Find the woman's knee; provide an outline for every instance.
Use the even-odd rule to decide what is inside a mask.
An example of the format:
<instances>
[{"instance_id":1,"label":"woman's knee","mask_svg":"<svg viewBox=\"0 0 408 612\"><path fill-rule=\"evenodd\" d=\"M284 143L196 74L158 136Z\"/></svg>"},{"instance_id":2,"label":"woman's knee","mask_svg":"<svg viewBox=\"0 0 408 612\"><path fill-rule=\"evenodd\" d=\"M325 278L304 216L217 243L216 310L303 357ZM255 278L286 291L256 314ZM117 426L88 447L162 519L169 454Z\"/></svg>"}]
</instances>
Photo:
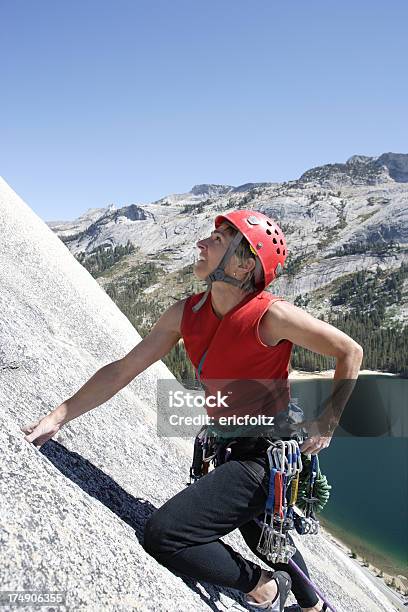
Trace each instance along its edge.
<instances>
[{"instance_id":1,"label":"woman's knee","mask_svg":"<svg viewBox=\"0 0 408 612\"><path fill-rule=\"evenodd\" d=\"M160 535L159 522L156 516L157 512L154 512L149 518L145 524L144 531L144 548L150 555L154 556L154 552L159 552L160 546Z\"/></svg>"},{"instance_id":2,"label":"woman's knee","mask_svg":"<svg viewBox=\"0 0 408 612\"><path fill-rule=\"evenodd\" d=\"M161 555L172 552L169 548L172 541L171 530L169 522L169 517L159 509L150 516L145 525L144 532L144 549L152 556L156 558Z\"/></svg>"}]
</instances>

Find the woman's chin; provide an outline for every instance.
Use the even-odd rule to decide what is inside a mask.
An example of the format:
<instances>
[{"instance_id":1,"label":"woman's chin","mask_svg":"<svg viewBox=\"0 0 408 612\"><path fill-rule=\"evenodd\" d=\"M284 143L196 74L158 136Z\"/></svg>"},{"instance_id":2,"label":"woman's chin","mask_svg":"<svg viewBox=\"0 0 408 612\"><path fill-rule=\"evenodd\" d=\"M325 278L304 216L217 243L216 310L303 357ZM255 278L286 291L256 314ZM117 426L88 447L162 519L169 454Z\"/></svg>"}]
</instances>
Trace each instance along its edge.
<instances>
[{"instance_id":1,"label":"woman's chin","mask_svg":"<svg viewBox=\"0 0 408 612\"><path fill-rule=\"evenodd\" d=\"M201 261L196 261L193 265L193 273L195 277L199 280L203 280L207 277L207 272L202 268L205 266L201 265L204 263Z\"/></svg>"}]
</instances>

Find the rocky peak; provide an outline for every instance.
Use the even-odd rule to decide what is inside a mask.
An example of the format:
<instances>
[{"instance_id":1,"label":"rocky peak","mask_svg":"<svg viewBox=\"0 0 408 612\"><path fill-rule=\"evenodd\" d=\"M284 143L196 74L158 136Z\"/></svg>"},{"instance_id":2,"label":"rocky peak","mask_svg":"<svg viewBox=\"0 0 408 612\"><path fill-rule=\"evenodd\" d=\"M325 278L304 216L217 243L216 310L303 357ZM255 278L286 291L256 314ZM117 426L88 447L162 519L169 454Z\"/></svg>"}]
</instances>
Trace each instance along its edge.
<instances>
[{"instance_id":1,"label":"rocky peak","mask_svg":"<svg viewBox=\"0 0 408 612\"><path fill-rule=\"evenodd\" d=\"M304 173L300 178L298 182L307 183L318 183L323 186L348 185L374 185L392 180L396 182L408 182L408 154L385 153L378 157L373 157L361 155L354 155L347 160L345 164L341 163L329 164L313 168Z\"/></svg>"},{"instance_id":2,"label":"rocky peak","mask_svg":"<svg viewBox=\"0 0 408 612\"><path fill-rule=\"evenodd\" d=\"M385 166L388 170L390 176L394 181L399 182L408 182L408 154L385 153L376 159L375 164L380 167L384 167Z\"/></svg>"},{"instance_id":3,"label":"rocky peak","mask_svg":"<svg viewBox=\"0 0 408 612\"><path fill-rule=\"evenodd\" d=\"M273 184L273 183L264 182L261 182L257 183L247 183L240 185L232 190L235 193L250 191L251 189L258 188L267 187Z\"/></svg>"},{"instance_id":4,"label":"rocky peak","mask_svg":"<svg viewBox=\"0 0 408 612\"><path fill-rule=\"evenodd\" d=\"M374 158L368 158L364 156L353 156L345 163L341 163L329 164L313 168L305 172L299 179L299 183L313 183L322 187L355 186L377 185L380 183L390 181L390 176L388 170L385 165L377 164Z\"/></svg>"},{"instance_id":5,"label":"rocky peak","mask_svg":"<svg viewBox=\"0 0 408 612\"><path fill-rule=\"evenodd\" d=\"M135 204L131 204L131 205L123 207L117 210L113 209L113 210L109 209L109 212L113 212L113 218L116 222L119 217L125 217L131 221L146 220L148 216L145 210Z\"/></svg>"},{"instance_id":6,"label":"rocky peak","mask_svg":"<svg viewBox=\"0 0 408 612\"><path fill-rule=\"evenodd\" d=\"M354 155L346 161L346 165L362 164L366 164L372 162L375 158L369 156L359 155Z\"/></svg>"},{"instance_id":7,"label":"rocky peak","mask_svg":"<svg viewBox=\"0 0 408 612\"><path fill-rule=\"evenodd\" d=\"M200 184L194 186L191 190L191 194L198 196L217 196L224 195L234 189L232 186L225 185L209 184Z\"/></svg>"}]
</instances>

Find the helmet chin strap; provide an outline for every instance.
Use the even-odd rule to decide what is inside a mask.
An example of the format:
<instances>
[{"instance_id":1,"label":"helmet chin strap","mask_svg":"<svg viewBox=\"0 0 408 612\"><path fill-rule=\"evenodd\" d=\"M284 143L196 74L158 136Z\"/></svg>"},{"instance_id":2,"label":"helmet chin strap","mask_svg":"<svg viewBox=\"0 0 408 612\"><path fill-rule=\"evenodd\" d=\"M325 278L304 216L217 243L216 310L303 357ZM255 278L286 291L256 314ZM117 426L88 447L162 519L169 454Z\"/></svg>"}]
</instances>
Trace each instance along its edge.
<instances>
[{"instance_id":1,"label":"helmet chin strap","mask_svg":"<svg viewBox=\"0 0 408 612\"><path fill-rule=\"evenodd\" d=\"M237 232L216 269L206 277L207 288L205 293L196 305L192 307L192 312L197 312L204 304L211 290L212 284L215 281L222 281L228 283L245 290L249 290L252 289L252 283L247 280L242 281L230 276L225 273L225 267L228 261L232 256L243 238L243 234L241 232Z\"/></svg>"}]
</instances>

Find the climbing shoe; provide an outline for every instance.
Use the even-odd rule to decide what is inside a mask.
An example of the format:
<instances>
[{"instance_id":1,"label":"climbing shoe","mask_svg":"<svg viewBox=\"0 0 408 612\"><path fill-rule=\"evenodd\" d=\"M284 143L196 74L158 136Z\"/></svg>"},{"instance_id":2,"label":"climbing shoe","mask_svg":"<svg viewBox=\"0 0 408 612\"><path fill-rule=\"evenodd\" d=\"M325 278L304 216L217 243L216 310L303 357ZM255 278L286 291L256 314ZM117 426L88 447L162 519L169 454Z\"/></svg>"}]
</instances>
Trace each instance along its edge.
<instances>
[{"instance_id":1,"label":"climbing shoe","mask_svg":"<svg viewBox=\"0 0 408 612\"><path fill-rule=\"evenodd\" d=\"M274 600L257 603L250 595L245 595L245 601L248 609L253 611L276 612L283 612L286 601L291 589L291 578L286 572L280 571L273 572L268 572L271 579L274 579L277 585L277 594Z\"/></svg>"}]
</instances>

